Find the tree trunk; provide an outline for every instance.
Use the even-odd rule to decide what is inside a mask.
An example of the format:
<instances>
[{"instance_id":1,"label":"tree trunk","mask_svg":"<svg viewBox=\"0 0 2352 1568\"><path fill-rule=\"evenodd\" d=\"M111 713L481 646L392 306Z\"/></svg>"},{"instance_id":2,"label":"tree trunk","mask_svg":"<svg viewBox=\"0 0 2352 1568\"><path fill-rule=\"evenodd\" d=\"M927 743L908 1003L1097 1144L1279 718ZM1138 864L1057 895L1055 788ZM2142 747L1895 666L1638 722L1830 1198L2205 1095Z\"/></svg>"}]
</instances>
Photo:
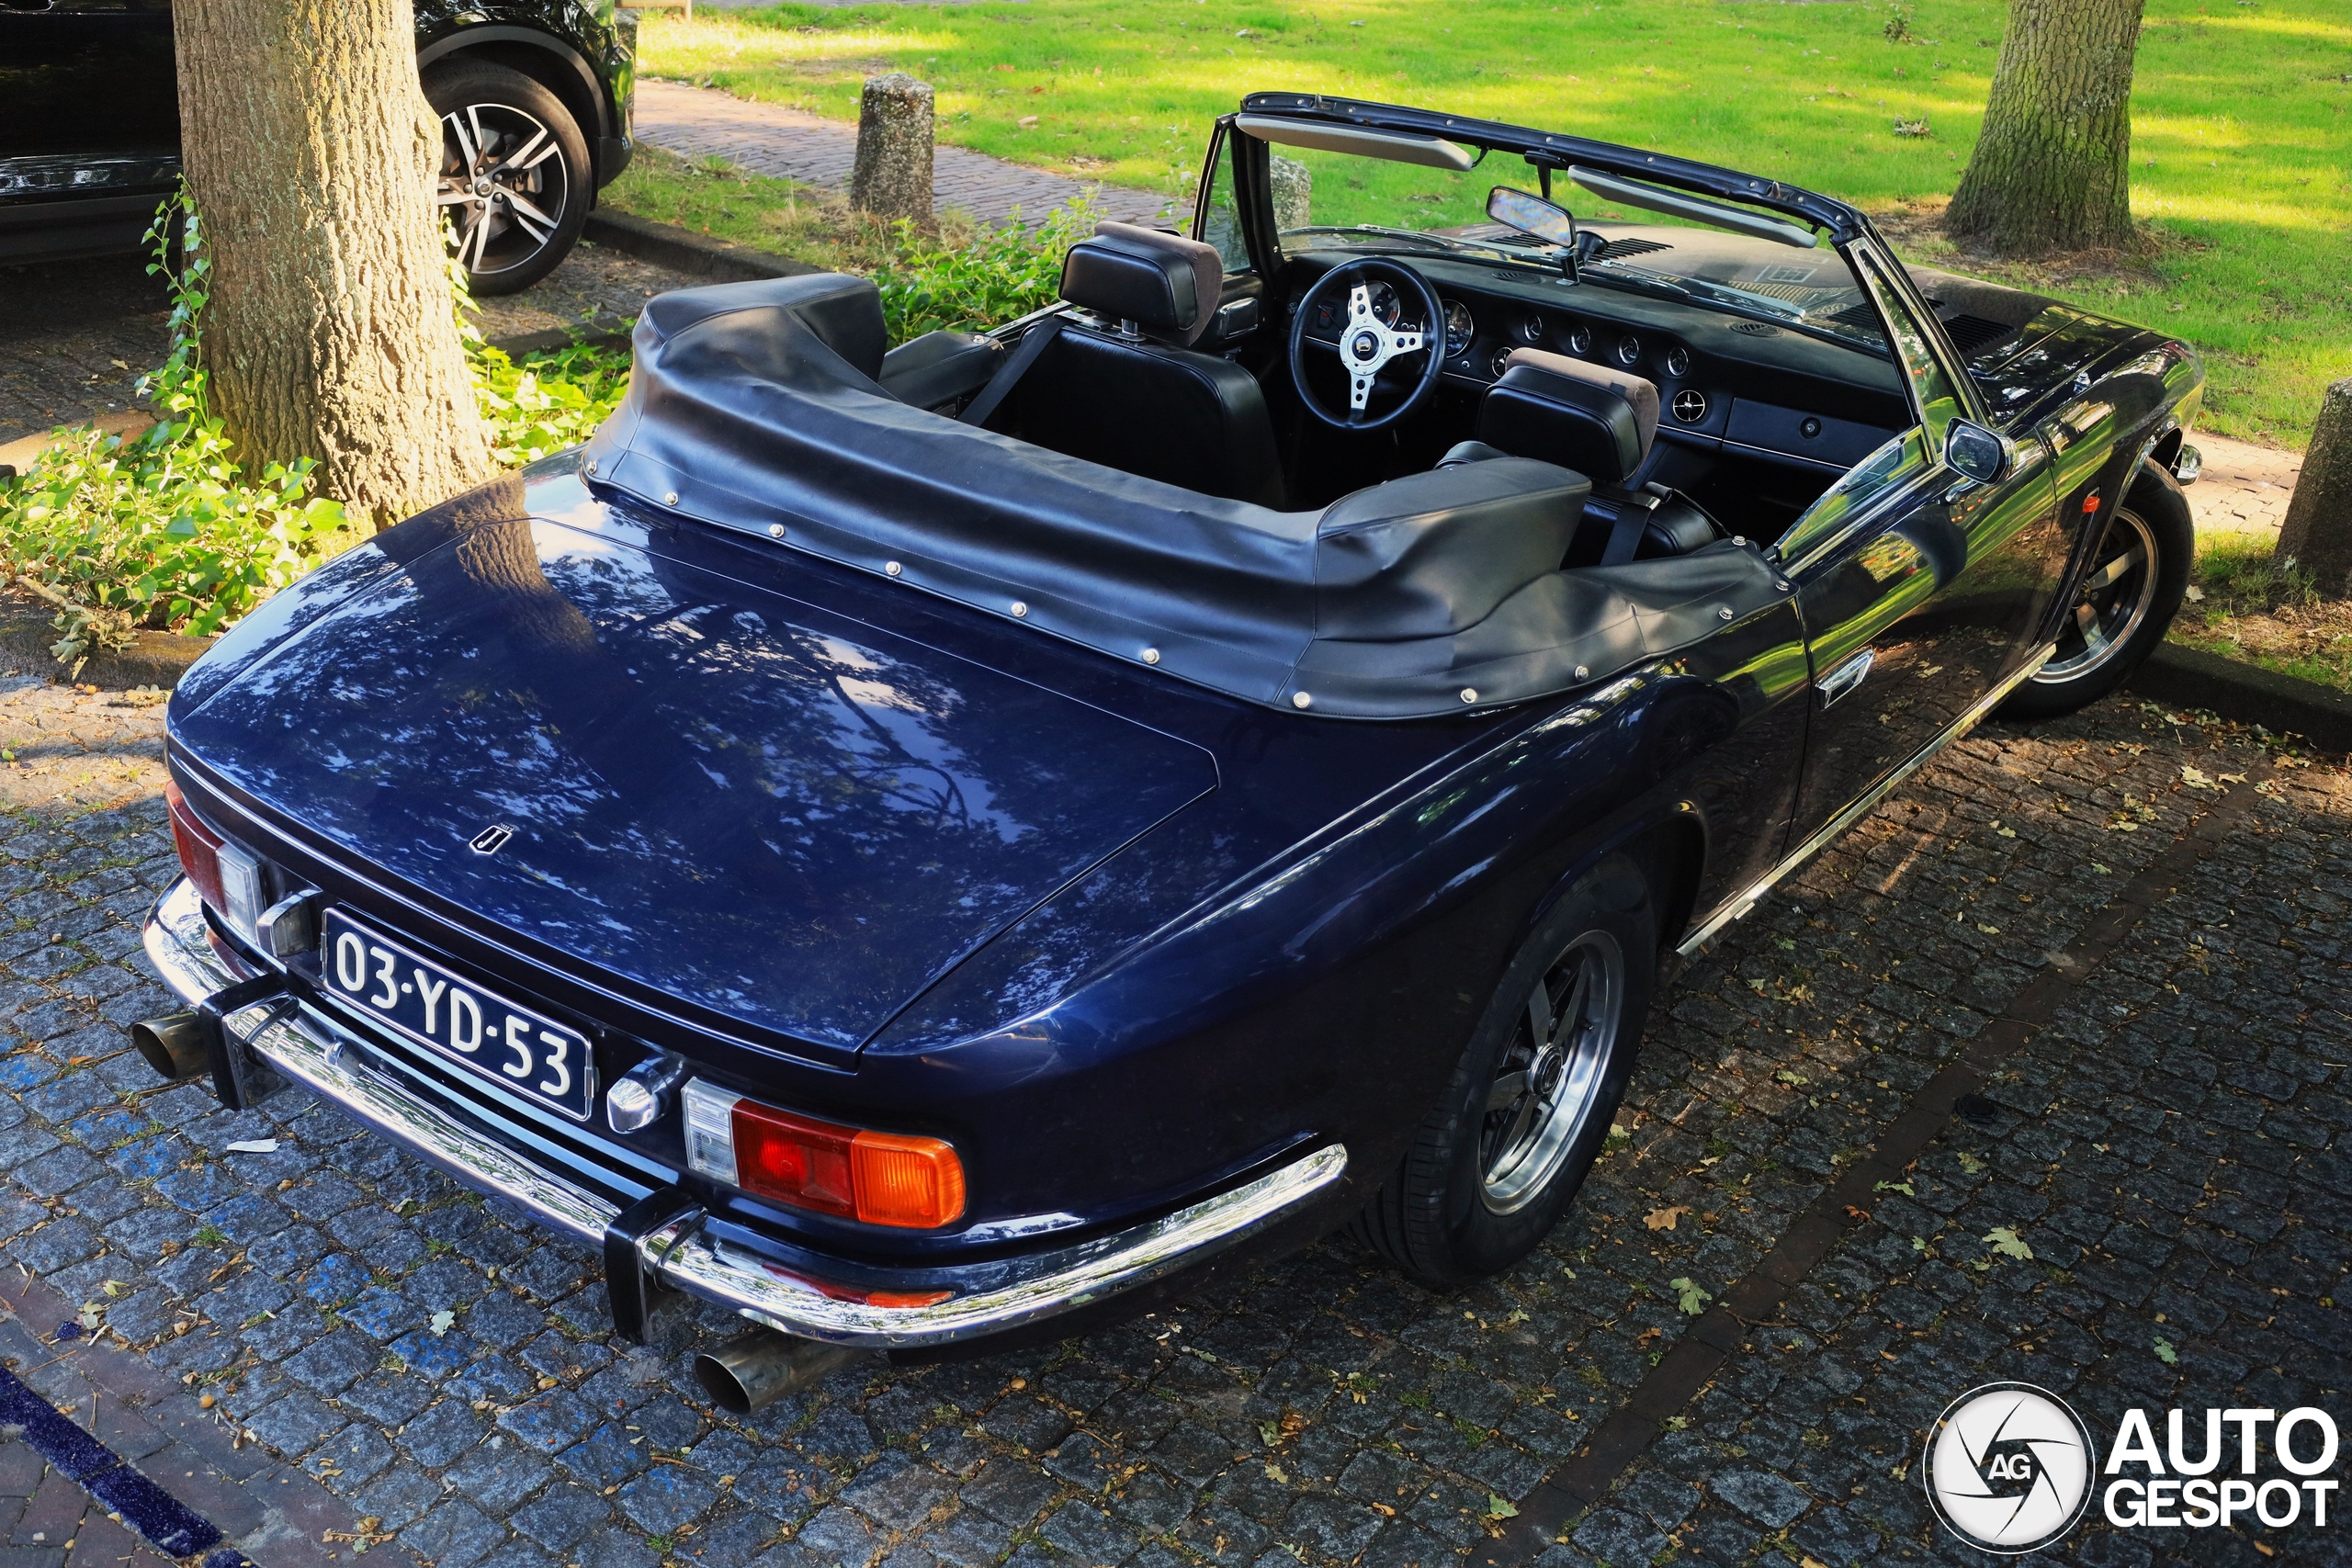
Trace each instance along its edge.
<instances>
[{"instance_id":1,"label":"tree trunk","mask_svg":"<svg viewBox=\"0 0 2352 1568\"><path fill-rule=\"evenodd\" d=\"M1997 254L2014 255L2095 248L2136 248L2129 207L2130 90L2144 0L2014 0L1978 142L1944 220L1948 234Z\"/></svg>"},{"instance_id":2,"label":"tree trunk","mask_svg":"<svg viewBox=\"0 0 2352 1568\"><path fill-rule=\"evenodd\" d=\"M213 267L203 347L215 408L249 465L315 457L321 491L379 527L441 500L493 472L455 322L435 186L442 133L418 86L412 0L177 0L175 21L185 164L203 220Z\"/></svg>"},{"instance_id":3,"label":"tree trunk","mask_svg":"<svg viewBox=\"0 0 2352 1568\"><path fill-rule=\"evenodd\" d=\"M2276 550L2279 558L2290 558L2313 575L2318 592L2327 598L2352 599L2352 378L2335 382L2328 389L2288 508Z\"/></svg>"}]
</instances>

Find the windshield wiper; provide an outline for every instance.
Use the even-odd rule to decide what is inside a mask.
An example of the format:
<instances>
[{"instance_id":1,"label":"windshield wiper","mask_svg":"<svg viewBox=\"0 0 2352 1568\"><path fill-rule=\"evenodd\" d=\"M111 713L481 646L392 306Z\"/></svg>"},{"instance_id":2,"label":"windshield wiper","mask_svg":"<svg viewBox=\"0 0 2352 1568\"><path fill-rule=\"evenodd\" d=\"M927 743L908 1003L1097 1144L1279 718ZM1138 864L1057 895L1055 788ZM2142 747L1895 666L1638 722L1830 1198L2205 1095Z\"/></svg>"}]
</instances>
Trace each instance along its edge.
<instances>
[{"instance_id":1,"label":"windshield wiper","mask_svg":"<svg viewBox=\"0 0 2352 1568\"><path fill-rule=\"evenodd\" d=\"M1423 244L1451 252L1482 254L1532 266L1541 266L1544 264L1520 252L1491 242L1469 241L1456 236L1367 224L1350 225L1314 225L1281 231L1283 235L1306 234L1364 234Z\"/></svg>"}]
</instances>

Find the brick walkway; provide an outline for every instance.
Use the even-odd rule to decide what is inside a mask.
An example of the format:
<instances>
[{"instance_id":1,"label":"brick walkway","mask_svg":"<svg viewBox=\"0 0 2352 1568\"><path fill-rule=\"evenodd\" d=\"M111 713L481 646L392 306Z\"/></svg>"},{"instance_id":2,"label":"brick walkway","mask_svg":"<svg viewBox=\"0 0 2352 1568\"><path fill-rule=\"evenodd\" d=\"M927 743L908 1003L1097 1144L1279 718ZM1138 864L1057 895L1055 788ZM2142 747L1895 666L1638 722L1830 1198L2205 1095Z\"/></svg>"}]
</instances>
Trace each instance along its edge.
<instances>
[{"instance_id":1,"label":"brick walkway","mask_svg":"<svg viewBox=\"0 0 2352 1568\"><path fill-rule=\"evenodd\" d=\"M96 421L105 428L142 428L153 421L132 391L141 373L159 363L167 348L169 308L161 281L145 275L145 257L124 256L0 269L0 461L26 465L47 431L58 424ZM482 300L475 323L492 340L518 336L605 314L633 318L646 298L694 280L599 246L582 243L546 280L520 294Z\"/></svg>"},{"instance_id":2,"label":"brick walkway","mask_svg":"<svg viewBox=\"0 0 2352 1568\"><path fill-rule=\"evenodd\" d=\"M856 126L779 106L741 99L717 90L640 77L637 88L633 129L639 137L666 150L692 157L718 155L753 174L846 189L854 162ZM1031 221L1079 195L1092 191L1102 215L1127 221L1167 222L1176 209L1172 198L1122 187L1096 186L944 144L935 152L934 189L936 210L961 209L983 223L1002 223L1016 209Z\"/></svg>"},{"instance_id":3,"label":"brick walkway","mask_svg":"<svg viewBox=\"0 0 2352 1568\"><path fill-rule=\"evenodd\" d=\"M1049 1567L1399 1568L1509 1554L1550 1568L1676 1561L1723 1564L1967 1562L1925 1515L1917 1445L1941 1404L1982 1381L2015 1376L2059 1390L2110 1435L2119 1404L2322 1405L2352 1419L2341 1311L2352 1244L2346 1158L2352 777L2327 766L2266 768L2262 752L2126 700L2030 731L1995 727L1955 748L1679 976L1657 1010L1612 1152L1546 1246L1510 1277L1451 1296L1419 1290L1340 1238L1155 1318L961 1366L851 1371L747 1422L714 1413L686 1371L686 1353L727 1329L713 1313L683 1314L650 1352L610 1340L596 1258L481 1202L299 1095L232 1117L193 1086L162 1089L120 1045L120 1022L170 1006L137 953L138 919L175 870L155 784L159 711L25 682L1 689L0 875L11 924L0 941L0 1264L10 1285L99 1314L97 1345L57 1348L37 1387L62 1405L86 1406L94 1356L133 1359L175 1398L204 1393L271 1503L314 1483L369 1530L380 1563L410 1551L444 1567ZM1758 1268L1921 1088L1978 1041L2175 847L2220 785L2244 818L2120 933L2102 965L2001 1068L1982 1126L1954 1119L1766 1319L1731 1336L1722 1366L1591 1509L1532 1543L1510 1535L1514 1517L1702 1324L1677 1306L1684 1280L1722 1300ZM2344 1531L2236 1524L2185 1541L2109 1529L2096 1510L2056 1560L2117 1565L2345 1562ZM264 1564L321 1560L254 1501L220 1495L204 1510ZM33 1472L0 1441L0 1498ZM2012 1229L2033 1257L2004 1257L1983 1238Z\"/></svg>"},{"instance_id":4,"label":"brick walkway","mask_svg":"<svg viewBox=\"0 0 2352 1568\"><path fill-rule=\"evenodd\" d=\"M2248 533L2275 539L2281 526L2301 463L2301 455L2253 445L2210 434L2195 433L2188 438L2202 455L2203 466L2199 480L2186 489L2199 534Z\"/></svg>"}]
</instances>

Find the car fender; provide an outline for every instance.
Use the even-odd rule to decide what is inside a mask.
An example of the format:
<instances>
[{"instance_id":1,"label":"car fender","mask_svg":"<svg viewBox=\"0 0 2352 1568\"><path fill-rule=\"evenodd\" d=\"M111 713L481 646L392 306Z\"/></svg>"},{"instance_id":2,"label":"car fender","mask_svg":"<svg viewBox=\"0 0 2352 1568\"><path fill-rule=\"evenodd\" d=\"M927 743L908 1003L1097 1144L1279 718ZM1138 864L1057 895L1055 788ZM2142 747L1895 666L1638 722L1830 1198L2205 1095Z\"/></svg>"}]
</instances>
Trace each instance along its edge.
<instances>
[{"instance_id":1,"label":"car fender","mask_svg":"<svg viewBox=\"0 0 2352 1568\"><path fill-rule=\"evenodd\" d=\"M439 38L418 51L417 61L421 77L435 64L462 54L478 54L493 59L528 51L528 57L549 64L558 79L546 83L576 114L582 102L592 107L592 121L580 127L593 147L615 134L613 109L590 62L571 46L536 28L495 23L463 28Z\"/></svg>"}]
</instances>

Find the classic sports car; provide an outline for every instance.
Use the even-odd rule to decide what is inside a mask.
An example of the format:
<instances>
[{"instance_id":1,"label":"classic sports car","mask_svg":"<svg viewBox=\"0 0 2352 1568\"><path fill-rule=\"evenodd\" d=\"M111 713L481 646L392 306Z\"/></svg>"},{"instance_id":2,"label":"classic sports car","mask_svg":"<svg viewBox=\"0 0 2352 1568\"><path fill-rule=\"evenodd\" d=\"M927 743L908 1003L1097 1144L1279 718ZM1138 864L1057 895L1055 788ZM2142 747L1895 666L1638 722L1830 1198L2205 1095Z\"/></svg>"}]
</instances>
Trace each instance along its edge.
<instances>
[{"instance_id":1,"label":"classic sports car","mask_svg":"<svg viewBox=\"0 0 2352 1568\"><path fill-rule=\"evenodd\" d=\"M767 1326L703 1364L715 1394L752 1406L851 1346L919 1358L1071 1330L1351 1220L1388 1258L1441 1285L1509 1269L1555 1223L1606 1138L1663 964L1706 942L1953 737L1987 714L2052 716L2109 692L2158 638L2183 592L2190 528L2177 479L2202 371L2180 344L2036 297L1901 265L1854 208L1758 176L1530 130L1334 98L1271 93L1218 123L1189 237L1112 224L1068 253L1059 304L990 335L938 332L890 349L873 286L832 274L685 291L646 309L628 402L585 447L413 517L266 604L187 673L169 705L172 821L187 874L156 906L147 949L194 1013L140 1026L150 1060L241 1107L290 1082L605 1254L618 1329L639 1335L662 1290L691 1292ZM1567 184L1663 224L1580 220L1549 197Z\"/></svg>"}]
</instances>

